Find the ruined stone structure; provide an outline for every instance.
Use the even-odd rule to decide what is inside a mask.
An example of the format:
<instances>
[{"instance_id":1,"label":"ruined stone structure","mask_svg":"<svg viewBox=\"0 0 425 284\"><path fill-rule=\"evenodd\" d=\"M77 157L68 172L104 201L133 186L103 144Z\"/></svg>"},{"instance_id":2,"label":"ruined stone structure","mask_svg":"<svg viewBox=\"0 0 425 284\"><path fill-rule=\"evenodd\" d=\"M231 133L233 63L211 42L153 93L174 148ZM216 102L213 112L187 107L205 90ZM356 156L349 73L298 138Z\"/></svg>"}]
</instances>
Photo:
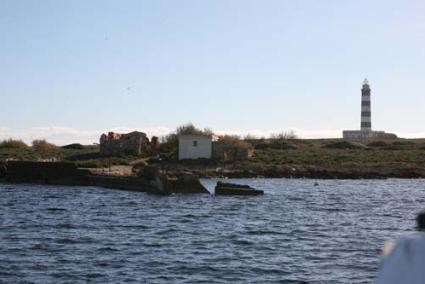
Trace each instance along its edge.
<instances>
[{"instance_id":1,"label":"ruined stone structure","mask_svg":"<svg viewBox=\"0 0 425 284\"><path fill-rule=\"evenodd\" d=\"M105 156L120 155L139 155L146 151L150 149L150 143L145 133L135 131L127 134L118 134L120 133L109 132L108 135L102 134L100 138L100 154Z\"/></svg>"},{"instance_id":2,"label":"ruined stone structure","mask_svg":"<svg viewBox=\"0 0 425 284\"><path fill-rule=\"evenodd\" d=\"M216 141L212 143L212 157L216 159L227 161L239 161L246 160L252 157L254 153L254 152L253 148L242 147L234 144L229 144L224 142Z\"/></svg>"}]
</instances>

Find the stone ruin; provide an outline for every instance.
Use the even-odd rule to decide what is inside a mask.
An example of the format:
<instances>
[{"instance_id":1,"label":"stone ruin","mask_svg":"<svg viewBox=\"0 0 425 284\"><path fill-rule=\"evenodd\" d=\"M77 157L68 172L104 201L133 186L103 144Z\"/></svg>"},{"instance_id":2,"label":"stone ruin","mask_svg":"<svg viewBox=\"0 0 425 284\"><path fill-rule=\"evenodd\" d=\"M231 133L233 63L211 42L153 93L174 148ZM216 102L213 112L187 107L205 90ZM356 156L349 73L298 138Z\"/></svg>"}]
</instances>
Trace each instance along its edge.
<instances>
[{"instance_id":1,"label":"stone ruin","mask_svg":"<svg viewBox=\"0 0 425 284\"><path fill-rule=\"evenodd\" d=\"M134 132L123 134L112 132L107 133L109 134L102 134L100 138L100 154L105 156L122 155L137 155L137 156L150 151L159 150L159 141L158 137L153 136L150 142L146 134L142 132L134 131Z\"/></svg>"},{"instance_id":2,"label":"stone ruin","mask_svg":"<svg viewBox=\"0 0 425 284\"><path fill-rule=\"evenodd\" d=\"M212 156L213 158L225 161L242 161L250 159L253 155L255 150L251 147L243 147L233 144L218 141L214 141L212 144Z\"/></svg>"}]
</instances>

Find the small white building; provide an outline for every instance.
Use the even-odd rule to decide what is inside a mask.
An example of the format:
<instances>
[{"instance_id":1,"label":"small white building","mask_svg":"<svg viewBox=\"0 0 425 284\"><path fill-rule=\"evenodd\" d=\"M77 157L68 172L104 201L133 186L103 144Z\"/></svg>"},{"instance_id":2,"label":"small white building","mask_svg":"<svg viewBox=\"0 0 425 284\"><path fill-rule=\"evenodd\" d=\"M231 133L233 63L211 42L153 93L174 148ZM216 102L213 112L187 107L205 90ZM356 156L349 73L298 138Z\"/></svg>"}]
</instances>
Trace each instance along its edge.
<instances>
[{"instance_id":1,"label":"small white building","mask_svg":"<svg viewBox=\"0 0 425 284\"><path fill-rule=\"evenodd\" d=\"M205 158L210 159L212 156L212 140L213 140L211 135L178 135L179 145L179 150L178 155L179 160L190 159L194 159Z\"/></svg>"}]
</instances>

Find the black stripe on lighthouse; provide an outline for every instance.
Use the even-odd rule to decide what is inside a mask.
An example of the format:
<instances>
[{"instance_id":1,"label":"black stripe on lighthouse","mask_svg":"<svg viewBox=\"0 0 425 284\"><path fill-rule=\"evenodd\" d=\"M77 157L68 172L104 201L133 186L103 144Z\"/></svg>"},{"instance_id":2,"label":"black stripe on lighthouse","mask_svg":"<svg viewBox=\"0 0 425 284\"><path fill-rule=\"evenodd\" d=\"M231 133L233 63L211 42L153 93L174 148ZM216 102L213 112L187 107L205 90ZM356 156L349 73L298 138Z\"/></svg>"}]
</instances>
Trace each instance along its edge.
<instances>
[{"instance_id":1,"label":"black stripe on lighthouse","mask_svg":"<svg viewBox=\"0 0 425 284\"><path fill-rule=\"evenodd\" d=\"M361 90L362 95L361 106L361 130L364 131L371 131L372 129L371 116L371 90L369 85L367 79L365 79Z\"/></svg>"}]
</instances>

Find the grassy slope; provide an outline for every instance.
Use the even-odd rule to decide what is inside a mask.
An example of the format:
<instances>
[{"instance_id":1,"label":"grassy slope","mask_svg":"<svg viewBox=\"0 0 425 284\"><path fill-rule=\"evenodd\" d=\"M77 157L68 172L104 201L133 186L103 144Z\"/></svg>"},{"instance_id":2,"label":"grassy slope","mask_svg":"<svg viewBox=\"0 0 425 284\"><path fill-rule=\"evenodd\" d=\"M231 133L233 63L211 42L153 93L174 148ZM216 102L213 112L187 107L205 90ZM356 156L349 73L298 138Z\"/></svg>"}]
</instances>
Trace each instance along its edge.
<instances>
[{"instance_id":1,"label":"grassy slope","mask_svg":"<svg viewBox=\"0 0 425 284\"><path fill-rule=\"evenodd\" d=\"M43 150L37 150L33 148L23 149L4 148L0 148L0 161L10 159L44 161L67 161L76 163L80 167L94 168L101 167L106 167L114 165L127 165L132 160L136 159L138 157L127 156L129 157L101 157L99 154L99 150L97 146L87 146L82 149L64 149L59 147Z\"/></svg>"},{"instance_id":2,"label":"grassy slope","mask_svg":"<svg viewBox=\"0 0 425 284\"><path fill-rule=\"evenodd\" d=\"M379 147L369 146L367 148L353 149L342 149L326 148L325 145L335 142L335 140L302 140L295 143L298 149L290 150L266 149L256 150L253 159L248 163L271 165L293 164L308 165L328 166L349 165L365 165L397 163L405 163L420 166L425 166L425 140L413 140L395 141L387 142L387 145Z\"/></svg>"}]
</instances>

